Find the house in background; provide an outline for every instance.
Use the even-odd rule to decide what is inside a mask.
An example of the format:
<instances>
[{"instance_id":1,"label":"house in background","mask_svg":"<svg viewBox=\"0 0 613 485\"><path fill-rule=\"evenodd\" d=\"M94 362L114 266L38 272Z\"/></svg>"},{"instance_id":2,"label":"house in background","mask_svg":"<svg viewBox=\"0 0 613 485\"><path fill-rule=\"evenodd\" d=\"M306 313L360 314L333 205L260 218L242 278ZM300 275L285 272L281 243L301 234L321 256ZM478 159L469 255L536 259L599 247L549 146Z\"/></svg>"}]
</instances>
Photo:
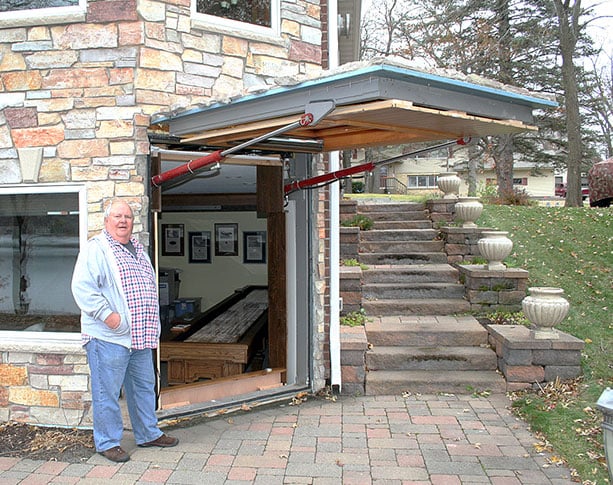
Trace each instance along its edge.
<instances>
[{"instance_id":1,"label":"house in background","mask_svg":"<svg viewBox=\"0 0 613 485\"><path fill-rule=\"evenodd\" d=\"M378 188L378 192L410 194L419 195L424 194L437 193L437 177L441 172L452 171L457 172L461 179L460 194L464 195L468 194L468 171L467 166L468 148L459 144L451 144L419 155L409 156L405 159L388 165L385 172L381 175ZM561 179L556 173L554 167L545 166L527 161L518 160L514 162L513 173L513 184L516 189L523 190L533 198L543 198L554 197L556 187ZM485 161L477 171L477 187L497 186L497 177L494 164L490 161ZM376 154L383 158L396 156L397 150L393 148L381 151Z\"/></svg>"},{"instance_id":2,"label":"house in background","mask_svg":"<svg viewBox=\"0 0 613 485\"><path fill-rule=\"evenodd\" d=\"M532 110L550 104L533 96L424 71L386 59L339 68L347 42L357 42L357 33L346 37L339 20L359 14L356 1L350 16L334 1L201 2L182 0L61 0L47 9L34 8L38 2L0 5L0 415L0 419L81 427L91 425L88 369L80 340L78 312L70 294L70 277L80 247L103 227L103 210L114 196L127 199L135 211L135 235L147 246L159 273L164 330L156 360L161 374L160 417L183 416L249 401L265 402L302 391L316 391L328 385L341 388L338 312L338 183L285 193L286 185L336 169L340 150L451 139L531 129ZM218 327L234 339L221 343L199 338L195 322ZM214 156L220 161L191 171L191 161ZM223 316L240 307L244 313L228 322ZM183 176L168 176L183 166ZM343 24L352 29L360 25L356 21ZM313 107L328 105L320 114Z\"/></svg>"}]
</instances>

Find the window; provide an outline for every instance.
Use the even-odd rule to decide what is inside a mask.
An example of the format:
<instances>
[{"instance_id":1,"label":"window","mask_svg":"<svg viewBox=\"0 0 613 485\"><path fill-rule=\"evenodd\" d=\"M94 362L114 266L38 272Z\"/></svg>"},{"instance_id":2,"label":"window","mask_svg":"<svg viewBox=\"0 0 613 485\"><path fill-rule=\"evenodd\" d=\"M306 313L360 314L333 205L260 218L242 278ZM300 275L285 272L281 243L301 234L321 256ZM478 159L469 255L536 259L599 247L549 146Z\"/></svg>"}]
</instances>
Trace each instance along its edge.
<instances>
[{"instance_id":1,"label":"window","mask_svg":"<svg viewBox=\"0 0 613 485\"><path fill-rule=\"evenodd\" d=\"M77 6L79 2L76 0L14 0L4 0L0 6L0 11L7 12L19 10L27 10L59 7L72 6Z\"/></svg>"},{"instance_id":2,"label":"window","mask_svg":"<svg viewBox=\"0 0 613 485\"><path fill-rule=\"evenodd\" d=\"M528 184L528 179L526 178L513 178L513 184L516 185L520 185L527 186Z\"/></svg>"},{"instance_id":3,"label":"window","mask_svg":"<svg viewBox=\"0 0 613 485\"><path fill-rule=\"evenodd\" d=\"M72 297L70 286L74 266L81 243L87 238L86 212L87 208L84 186L18 186L0 188L0 330L25 330L71 332L79 331L79 311Z\"/></svg>"},{"instance_id":4,"label":"window","mask_svg":"<svg viewBox=\"0 0 613 485\"><path fill-rule=\"evenodd\" d=\"M213 24L223 28L238 29L261 33L278 35L279 25L280 0L192 0L192 15L197 21L199 17L209 25Z\"/></svg>"},{"instance_id":5,"label":"window","mask_svg":"<svg viewBox=\"0 0 613 485\"><path fill-rule=\"evenodd\" d=\"M437 188L436 175L409 175L407 179L409 188Z\"/></svg>"},{"instance_id":6,"label":"window","mask_svg":"<svg viewBox=\"0 0 613 485\"><path fill-rule=\"evenodd\" d=\"M61 23L83 21L85 20L86 6L86 0L2 0L0 3L0 12L4 12L0 16L0 27L10 27L28 25L37 25L53 23L56 21Z\"/></svg>"}]
</instances>

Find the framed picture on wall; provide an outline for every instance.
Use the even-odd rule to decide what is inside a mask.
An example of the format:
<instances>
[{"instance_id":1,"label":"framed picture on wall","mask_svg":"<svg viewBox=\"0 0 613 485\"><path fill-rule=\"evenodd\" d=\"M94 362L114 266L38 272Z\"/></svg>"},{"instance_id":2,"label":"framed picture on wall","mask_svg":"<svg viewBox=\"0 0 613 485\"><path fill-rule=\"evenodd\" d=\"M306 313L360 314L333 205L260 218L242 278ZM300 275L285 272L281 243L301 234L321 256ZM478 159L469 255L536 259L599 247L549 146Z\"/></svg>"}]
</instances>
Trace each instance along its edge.
<instances>
[{"instance_id":1,"label":"framed picture on wall","mask_svg":"<svg viewBox=\"0 0 613 485\"><path fill-rule=\"evenodd\" d=\"M184 256L184 224L162 224L162 256Z\"/></svg>"},{"instance_id":2,"label":"framed picture on wall","mask_svg":"<svg viewBox=\"0 0 613 485\"><path fill-rule=\"evenodd\" d=\"M238 223L217 223L215 226L215 256L238 256Z\"/></svg>"},{"instance_id":3,"label":"framed picture on wall","mask_svg":"<svg viewBox=\"0 0 613 485\"><path fill-rule=\"evenodd\" d=\"M243 263L266 263L266 231L260 231L248 232L246 230L243 234Z\"/></svg>"},{"instance_id":4,"label":"framed picture on wall","mask_svg":"<svg viewBox=\"0 0 613 485\"><path fill-rule=\"evenodd\" d=\"M189 250L189 263L211 263L211 231L202 231L200 232L188 232Z\"/></svg>"}]
</instances>

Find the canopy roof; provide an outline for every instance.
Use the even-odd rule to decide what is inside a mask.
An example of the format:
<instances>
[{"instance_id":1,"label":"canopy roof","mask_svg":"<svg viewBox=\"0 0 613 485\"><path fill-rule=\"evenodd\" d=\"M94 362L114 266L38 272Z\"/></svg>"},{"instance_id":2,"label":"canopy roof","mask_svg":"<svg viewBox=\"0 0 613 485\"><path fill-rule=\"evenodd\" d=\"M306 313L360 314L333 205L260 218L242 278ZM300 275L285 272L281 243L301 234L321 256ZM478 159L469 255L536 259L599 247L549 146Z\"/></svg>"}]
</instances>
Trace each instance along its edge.
<instances>
[{"instance_id":1,"label":"canopy roof","mask_svg":"<svg viewBox=\"0 0 613 485\"><path fill-rule=\"evenodd\" d=\"M324 71L316 78L239 97L229 101L191 108L179 113L158 116L154 123L187 146L232 147L294 122L303 114L308 103L329 100L334 101L335 109L314 126L299 126L276 139L276 146L287 144L291 151L312 152L482 136L534 130L532 110L553 107L556 103L523 90L476 77L467 77L457 73L441 73L418 70L389 59L367 62L347 64L335 71ZM270 147L270 141L263 141L257 148Z\"/></svg>"}]
</instances>

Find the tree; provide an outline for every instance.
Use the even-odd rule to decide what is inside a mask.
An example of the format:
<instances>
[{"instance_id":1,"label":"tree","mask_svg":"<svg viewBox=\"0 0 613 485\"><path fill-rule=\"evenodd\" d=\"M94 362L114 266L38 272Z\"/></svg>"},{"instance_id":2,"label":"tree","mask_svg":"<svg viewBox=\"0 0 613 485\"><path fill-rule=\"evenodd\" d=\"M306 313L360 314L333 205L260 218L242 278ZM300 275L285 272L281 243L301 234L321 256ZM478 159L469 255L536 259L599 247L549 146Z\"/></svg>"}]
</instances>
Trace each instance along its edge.
<instances>
[{"instance_id":1,"label":"tree","mask_svg":"<svg viewBox=\"0 0 613 485\"><path fill-rule=\"evenodd\" d=\"M581 120L579 104L577 73L574 61L575 51L580 33L579 17L581 13L580 6L580 0L576 0L572 6L570 0L552 0L558 17L560 54L562 58L562 85L563 83L566 117L566 133L568 141L567 170L567 181L566 206L578 207L582 205L581 186L581 164L583 152L583 144L581 136Z\"/></svg>"},{"instance_id":2,"label":"tree","mask_svg":"<svg viewBox=\"0 0 613 485\"><path fill-rule=\"evenodd\" d=\"M381 9L393 7L392 11L375 13L376 23L385 25L385 46L363 53L391 53L431 66L454 69L468 75L477 75L526 88L533 92L558 96L561 108L534 113L539 132L488 138L485 142L489 155L494 159L500 195L513 189L513 160L518 157L534 162L538 165L545 164L568 170L569 186L567 205L581 204L581 175L597 157L596 147L606 145L606 151L610 154L611 136L611 88L604 76L576 65L575 59L593 57L597 53L590 38L586 34L586 27L594 18L591 9L582 10L578 0L571 7L570 0L529 0L523 3L504 0L397 0L391 3L384 1L376 5Z\"/></svg>"}]
</instances>

